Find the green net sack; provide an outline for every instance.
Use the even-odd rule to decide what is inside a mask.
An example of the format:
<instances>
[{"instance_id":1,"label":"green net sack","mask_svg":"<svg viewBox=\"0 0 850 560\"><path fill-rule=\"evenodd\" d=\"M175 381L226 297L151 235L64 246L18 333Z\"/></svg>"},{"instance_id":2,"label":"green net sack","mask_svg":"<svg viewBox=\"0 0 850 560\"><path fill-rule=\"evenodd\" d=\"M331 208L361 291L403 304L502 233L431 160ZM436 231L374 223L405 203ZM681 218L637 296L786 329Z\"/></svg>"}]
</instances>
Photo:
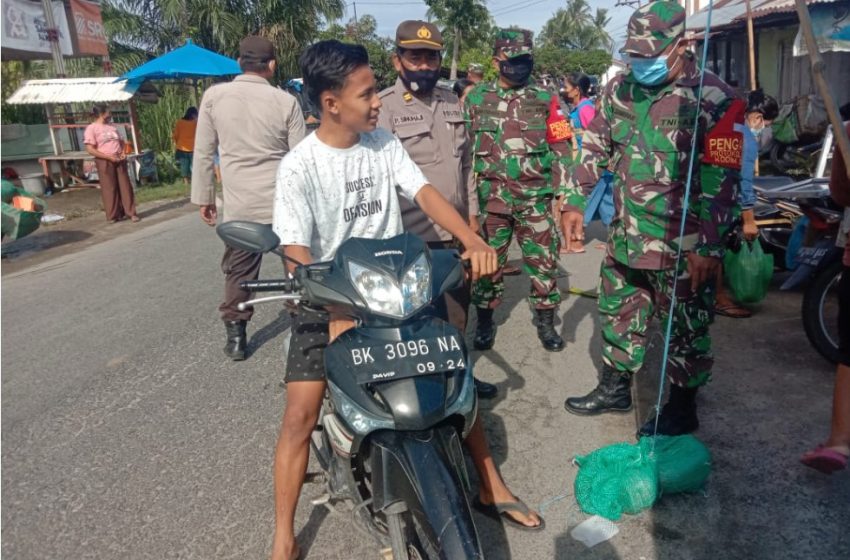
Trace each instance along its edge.
<instances>
[{"instance_id":1,"label":"green net sack","mask_svg":"<svg viewBox=\"0 0 850 560\"><path fill-rule=\"evenodd\" d=\"M658 479L655 462L643 446L623 443L603 447L585 456L576 457L575 462L580 466L575 481L574 490L579 506L585 513L599 516L612 520L619 520L623 513L635 514L652 506L658 495Z\"/></svg>"},{"instance_id":2,"label":"green net sack","mask_svg":"<svg viewBox=\"0 0 850 560\"><path fill-rule=\"evenodd\" d=\"M757 303L764 299L773 273L774 264L773 255L765 254L758 239L751 243L745 241L737 253L728 251L724 259L724 267L727 282L736 300L741 303Z\"/></svg>"},{"instance_id":3,"label":"green net sack","mask_svg":"<svg viewBox=\"0 0 850 560\"><path fill-rule=\"evenodd\" d=\"M672 437L668 436L657 436L655 446L655 454L660 494L666 494L698 491L703 489L711 470L711 455L706 446L696 438L690 435ZM649 441L647 437L641 441Z\"/></svg>"},{"instance_id":4,"label":"green net sack","mask_svg":"<svg viewBox=\"0 0 850 560\"><path fill-rule=\"evenodd\" d=\"M660 495L696 491L703 488L710 473L711 461L709 450L692 435L670 437L642 438L638 444L619 443L603 447L585 456L576 456L575 461L579 468L574 485L575 496L582 512L592 515L598 515L610 520L619 520L623 513L636 514L651 507Z\"/></svg>"}]
</instances>

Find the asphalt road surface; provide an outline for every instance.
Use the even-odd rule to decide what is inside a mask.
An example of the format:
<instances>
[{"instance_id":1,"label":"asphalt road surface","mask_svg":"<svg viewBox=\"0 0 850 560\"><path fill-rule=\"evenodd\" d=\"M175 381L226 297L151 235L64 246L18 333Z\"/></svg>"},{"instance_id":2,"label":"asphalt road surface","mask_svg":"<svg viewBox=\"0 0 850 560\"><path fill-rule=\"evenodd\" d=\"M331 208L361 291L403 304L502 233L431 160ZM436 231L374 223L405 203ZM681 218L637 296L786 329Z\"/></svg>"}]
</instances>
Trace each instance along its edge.
<instances>
[{"instance_id":1,"label":"asphalt road surface","mask_svg":"<svg viewBox=\"0 0 850 560\"><path fill-rule=\"evenodd\" d=\"M282 351L289 320L274 306L260 307L250 328L252 356L244 363L233 363L222 355L223 329L216 312L222 288L219 264L222 245L194 213L150 225L109 241L4 276L2 284L2 553L4 559L265 559L269 553L273 519L272 456L285 397ZM591 549L570 538L569 530L584 519L572 495L573 457L614 442L633 440L636 418L631 414L580 419L562 410L565 396L585 393L595 385L600 339L594 299L567 296L559 314L567 349L555 355L540 351L524 298L528 283L526 277L511 277L507 302L496 314L500 325L495 350L476 357L476 375L499 385L500 397L481 406L495 458L514 492L535 508L545 504L546 530L542 534L519 532L478 516L477 521L488 559L777 559L850 558L850 472L825 477L798 464L799 454L827 435L833 370L807 345L799 320L800 294L772 292L751 320L719 319L714 328L717 360L714 381L700 396L700 438L713 452L713 470L705 494L664 496L650 511L618 521L619 535ZM308 559L378 559L379 550L347 517L310 504L324 489L307 484L297 517L299 539ZM590 242L586 254L561 259L571 274L560 285L594 290L601 252ZM644 371L644 385L656 384L658 359ZM269 259L263 276L276 276L281 266Z\"/></svg>"}]
</instances>

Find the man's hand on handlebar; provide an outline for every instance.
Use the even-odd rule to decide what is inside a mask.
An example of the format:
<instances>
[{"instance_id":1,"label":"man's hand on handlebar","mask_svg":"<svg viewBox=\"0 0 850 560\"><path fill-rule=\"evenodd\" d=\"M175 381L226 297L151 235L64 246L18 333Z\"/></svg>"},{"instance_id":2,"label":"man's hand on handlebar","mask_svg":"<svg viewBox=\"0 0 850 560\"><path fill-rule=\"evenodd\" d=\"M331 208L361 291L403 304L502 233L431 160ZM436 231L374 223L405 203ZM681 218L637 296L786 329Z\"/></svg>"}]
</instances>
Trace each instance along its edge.
<instances>
[{"instance_id":1,"label":"man's hand on handlebar","mask_svg":"<svg viewBox=\"0 0 850 560\"><path fill-rule=\"evenodd\" d=\"M489 276L496 272L498 265L498 261L496 251L491 247L480 237L476 235L472 243L469 244L461 256L462 259L469 260L473 281L477 280L483 276Z\"/></svg>"}]
</instances>

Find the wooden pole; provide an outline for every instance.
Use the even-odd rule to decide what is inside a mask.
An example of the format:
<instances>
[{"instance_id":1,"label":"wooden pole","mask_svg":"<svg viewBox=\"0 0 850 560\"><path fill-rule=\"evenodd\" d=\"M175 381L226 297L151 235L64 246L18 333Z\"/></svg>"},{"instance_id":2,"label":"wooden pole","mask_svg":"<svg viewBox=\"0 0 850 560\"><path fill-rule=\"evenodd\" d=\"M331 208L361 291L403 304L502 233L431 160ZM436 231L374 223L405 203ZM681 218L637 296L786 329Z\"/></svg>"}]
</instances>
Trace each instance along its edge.
<instances>
[{"instance_id":1,"label":"wooden pole","mask_svg":"<svg viewBox=\"0 0 850 560\"><path fill-rule=\"evenodd\" d=\"M840 151L845 162L850 162L850 139L841 119L838 107L824 75L825 65L823 61L816 41L810 16L805 0L795 0L801 28L808 52L812 67L811 71L817 87L821 96L824 100L830 123L832 125L837 147ZM847 168L848 179L850 179L850 164Z\"/></svg>"},{"instance_id":2,"label":"wooden pole","mask_svg":"<svg viewBox=\"0 0 850 560\"><path fill-rule=\"evenodd\" d=\"M746 0L747 34L748 32L749 59L750 87L751 91L757 89L756 66L755 55L753 22L752 17L750 0Z\"/></svg>"},{"instance_id":3,"label":"wooden pole","mask_svg":"<svg viewBox=\"0 0 850 560\"><path fill-rule=\"evenodd\" d=\"M749 74L750 90L753 91L757 89L756 67L755 54L753 21L752 16L750 0L745 0L746 10L747 29L749 56ZM758 157L756 158L754 172L757 177L760 173Z\"/></svg>"}]
</instances>

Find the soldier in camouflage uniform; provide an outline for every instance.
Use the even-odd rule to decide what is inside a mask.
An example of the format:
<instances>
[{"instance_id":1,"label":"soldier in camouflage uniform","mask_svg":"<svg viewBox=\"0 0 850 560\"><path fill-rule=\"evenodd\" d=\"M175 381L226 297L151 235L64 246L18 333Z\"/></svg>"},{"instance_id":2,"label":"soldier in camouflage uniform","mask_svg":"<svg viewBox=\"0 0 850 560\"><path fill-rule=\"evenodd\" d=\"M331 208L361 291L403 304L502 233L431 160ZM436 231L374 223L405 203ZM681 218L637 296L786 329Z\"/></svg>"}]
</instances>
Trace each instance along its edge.
<instances>
[{"instance_id":1,"label":"soldier in camouflage uniform","mask_svg":"<svg viewBox=\"0 0 850 560\"><path fill-rule=\"evenodd\" d=\"M473 288L472 303L476 306L478 318L474 346L478 349L491 349L495 338L493 311L501 301L504 290L503 272L512 235L516 235L523 254L525 271L531 278L530 301L536 312L538 337L547 351L561 351L565 344L553 326L555 311L560 301L555 275L559 241L551 209L554 191L563 184L571 156L570 148L563 138L546 129L549 124L557 128L549 111L551 93L528 83L533 64L531 31L522 30L499 30L495 44L494 61L501 74L495 83L480 83L466 98L465 109L473 147L473 170L476 176L479 205L485 215L484 223L485 237L498 254L500 268L492 277L480 280Z\"/></svg>"},{"instance_id":2,"label":"soldier in camouflage uniform","mask_svg":"<svg viewBox=\"0 0 850 560\"><path fill-rule=\"evenodd\" d=\"M733 125L743 123L743 103L720 78L706 71L701 100L697 98L700 76L695 60L683 45L685 11L675 2L655 1L636 11L628 24L628 39L622 51L628 54L632 71L615 77L606 87L599 112L585 133L579 162L563 193L562 222L567 240L583 238L581 223L587 197L608 165L614 171L614 220L610 227L607 254L602 265L599 303L602 325L604 367L598 387L584 397L568 398L564 406L569 412L586 415L631 410L630 377L643 366L648 322L656 315L665 327L676 276L676 303L667 371L671 385L670 399L660 412L658 434L676 435L692 432L698 427L695 400L697 389L709 381L713 361L709 334L714 296L712 281L724 251L723 240L732 223L740 177L742 138ZM692 139L696 131L700 161L696 162L689 200L684 199ZM684 237L679 237L683 204L688 206ZM639 430L640 436L654 433L654 418ZM684 253L678 267L676 258L680 242Z\"/></svg>"}]
</instances>

